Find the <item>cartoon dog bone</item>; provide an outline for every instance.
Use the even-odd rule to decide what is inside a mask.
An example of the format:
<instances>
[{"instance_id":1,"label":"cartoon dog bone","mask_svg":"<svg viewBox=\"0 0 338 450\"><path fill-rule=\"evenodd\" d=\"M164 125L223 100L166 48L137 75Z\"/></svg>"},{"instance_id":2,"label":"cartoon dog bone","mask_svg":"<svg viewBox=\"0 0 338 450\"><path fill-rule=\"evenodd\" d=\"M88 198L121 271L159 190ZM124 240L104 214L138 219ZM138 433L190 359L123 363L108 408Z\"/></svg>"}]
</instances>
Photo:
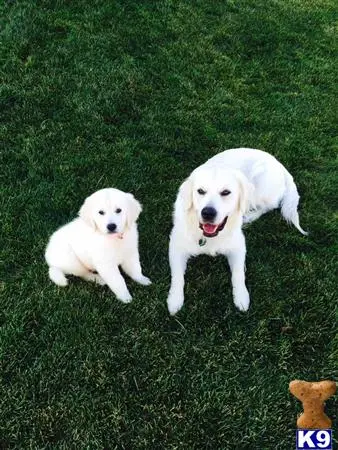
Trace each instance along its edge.
<instances>
[{"instance_id":1,"label":"cartoon dog bone","mask_svg":"<svg viewBox=\"0 0 338 450\"><path fill-rule=\"evenodd\" d=\"M297 427L305 429L324 429L331 428L332 422L330 418L324 413L324 402L336 392L336 382L327 380L318 382L308 382L299 380L295 380L289 383L290 392L298 399L302 402L304 412L299 417L297 421Z\"/></svg>"}]
</instances>

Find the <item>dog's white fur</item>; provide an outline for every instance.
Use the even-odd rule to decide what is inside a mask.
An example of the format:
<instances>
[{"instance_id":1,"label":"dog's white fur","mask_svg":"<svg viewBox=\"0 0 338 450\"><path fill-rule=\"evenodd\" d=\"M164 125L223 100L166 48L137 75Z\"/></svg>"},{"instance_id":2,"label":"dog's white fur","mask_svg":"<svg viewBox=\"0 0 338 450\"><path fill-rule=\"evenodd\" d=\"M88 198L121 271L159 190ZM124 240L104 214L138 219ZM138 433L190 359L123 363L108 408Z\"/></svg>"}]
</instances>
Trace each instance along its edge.
<instances>
[{"instance_id":1,"label":"dog's white fur","mask_svg":"<svg viewBox=\"0 0 338 450\"><path fill-rule=\"evenodd\" d=\"M233 296L235 305L242 311L247 311L250 303L249 294L245 284L245 258L246 250L245 239L241 229L243 223L251 222L270 210L280 207L283 217L290 222L303 234L308 234L300 227L297 209L299 198L297 189L292 177L282 164L271 155L260 150L244 148L226 150L216 155L193 171L180 187L174 209L174 225L170 236L169 257L171 272L171 286L167 302L169 311L173 315L180 310L184 302L184 275L189 257L204 254L214 255L223 254L227 256L232 275ZM204 222L201 214L202 208L212 206L217 212L215 223L220 225L226 216L228 218L224 228L216 237L204 237L199 225ZM230 193L221 197L220 193L227 189ZM202 188L202 195L197 192Z\"/></svg>"},{"instance_id":2,"label":"dog's white fur","mask_svg":"<svg viewBox=\"0 0 338 450\"><path fill-rule=\"evenodd\" d=\"M51 237L45 252L45 256L49 269L49 278L59 286L66 286L68 281L65 275L73 275L81 277L86 280L108 285L118 299L126 303L132 300L124 279L119 270L119 265L126 274L139 283L145 285L151 284L150 280L142 274L138 248L138 234L136 221L142 209L140 204L133 195L113 188L107 188L96 192L86 199L79 212L79 217L57 230ZM108 231L107 225L113 223L117 226L113 233Z\"/></svg>"}]
</instances>

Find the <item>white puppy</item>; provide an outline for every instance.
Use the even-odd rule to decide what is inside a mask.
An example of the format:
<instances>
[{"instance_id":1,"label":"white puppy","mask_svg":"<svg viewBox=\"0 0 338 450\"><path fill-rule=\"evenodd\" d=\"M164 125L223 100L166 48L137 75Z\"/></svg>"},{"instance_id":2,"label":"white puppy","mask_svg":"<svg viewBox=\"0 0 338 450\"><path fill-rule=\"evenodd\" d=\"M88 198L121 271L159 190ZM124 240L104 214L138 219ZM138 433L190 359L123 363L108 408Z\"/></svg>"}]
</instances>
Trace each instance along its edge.
<instances>
[{"instance_id":1,"label":"white puppy","mask_svg":"<svg viewBox=\"0 0 338 450\"><path fill-rule=\"evenodd\" d=\"M119 270L119 264L125 273L140 284L147 285L151 284L150 280L142 274L138 249L138 234L136 221L142 209L140 204L132 195L113 188L107 188L96 192L86 199L79 212L79 217L57 230L51 237L45 252L45 256L49 269L50 279L60 286L66 286L68 282L65 275L69 274L81 277L86 280L94 281L100 284L107 284L117 297L117 298L126 303L130 302L132 298L128 290L124 279Z\"/></svg>"},{"instance_id":2,"label":"white puppy","mask_svg":"<svg viewBox=\"0 0 338 450\"><path fill-rule=\"evenodd\" d=\"M174 224L170 237L169 256L171 271L171 286L167 302L169 311L173 315L182 308L184 300L184 276L188 259L191 255L207 254L211 255L222 254L227 256L232 275L233 296L235 305L242 311L248 310L250 299L245 283L245 258L246 250L245 239L241 229L243 223L251 222L267 211L280 207L283 217L294 225L301 233L306 234L300 226L297 209L299 198L296 186L290 173L272 155L259 150L244 148L226 150L215 156L193 171L181 186L175 203Z\"/></svg>"}]
</instances>

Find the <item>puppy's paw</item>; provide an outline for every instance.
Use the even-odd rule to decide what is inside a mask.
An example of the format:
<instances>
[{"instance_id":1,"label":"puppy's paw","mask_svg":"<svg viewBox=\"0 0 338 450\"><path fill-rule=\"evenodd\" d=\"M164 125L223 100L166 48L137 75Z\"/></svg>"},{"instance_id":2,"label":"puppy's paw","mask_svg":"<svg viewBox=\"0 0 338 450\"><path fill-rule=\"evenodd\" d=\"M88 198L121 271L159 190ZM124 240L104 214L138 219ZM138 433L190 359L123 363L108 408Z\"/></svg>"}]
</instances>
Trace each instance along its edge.
<instances>
[{"instance_id":1,"label":"puppy's paw","mask_svg":"<svg viewBox=\"0 0 338 450\"><path fill-rule=\"evenodd\" d=\"M246 289L240 292L238 291L234 293L234 303L239 310L245 312L249 309L250 301L250 299L248 291Z\"/></svg>"},{"instance_id":2,"label":"puppy's paw","mask_svg":"<svg viewBox=\"0 0 338 450\"><path fill-rule=\"evenodd\" d=\"M50 267L49 270L49 276L52 281L57 285L61 287L64 287L68 285L68 281L64 273L59 269L54 267Z\"/></svg>"},{"instance_id":3,"label":"puppy's paw","mask_svg":"<svg viewBox=\"0 0 338 450\"><path fill-rule=\"evenodd\" d=\"M117 295L117 298L121 301L126 304L130 303L132 301L132 297L128 291L127 293L126 293L122 295Z\"/></svg>"},{"instance_id":4,"label":"puppy's paw","mask_svg":"<svg viewBox=\"0 0 338 450\"><path fill-rule=\"evenodd\" d=\"M57 280L59 281L54 283L61 287L65 287L68 286L69 282L67 278L65 276L64 279Z\"/></svg>"},{"instance_id":5,"label":"puppy's paw","mask_svg":"<svg viewBox=\"0 0 338 450\"><path fill-rule=\"evenodd\" d=\"M136 280L139 284L146 286L150 285L151 284L152 284L151 280L147 277L142 275L141 277Z\"/></svg>"},{"instance_id":6,"label":"puppy's paw","mask_svg":"<svg viewBox=\"0 0 338 450\"><path fill-rule=\"evenodd\" d=\"M184 302L184 297L182 296L170 294L167 300L168 310L171 316L175 315L182 307Z\"/></svg>"},{"instance_id":7,"label":"puppy's paw","mask_svg":"<svg viewBox=\"0 0 338 450\"><path fill-rule=\"evenodd\" d=\"M98 275L96 275L94 280L95 282L96 283L102 286L106 285L106 283L102 277Z\"/></svg>"}]
</instances>

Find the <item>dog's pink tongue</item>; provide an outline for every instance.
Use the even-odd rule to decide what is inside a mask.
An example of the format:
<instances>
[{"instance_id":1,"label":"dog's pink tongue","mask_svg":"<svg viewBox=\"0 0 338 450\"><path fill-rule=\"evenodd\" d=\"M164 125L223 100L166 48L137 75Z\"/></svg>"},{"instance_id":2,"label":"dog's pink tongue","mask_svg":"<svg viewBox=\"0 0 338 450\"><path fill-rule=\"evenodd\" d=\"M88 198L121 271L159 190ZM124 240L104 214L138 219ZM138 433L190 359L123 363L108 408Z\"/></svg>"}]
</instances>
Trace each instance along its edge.
<instances>
[{"instance_id":1,"label":"dog's pink tongue","mask_svg":"<svg viewBox=\"0 0 338 450\"><path fill-rule=\"evenodd\" d=\"M217 229L218 225L217 225L206 223L207 224L203 224L203 230L208 234L213 234Z\"/></svg>"}]
</instances>

